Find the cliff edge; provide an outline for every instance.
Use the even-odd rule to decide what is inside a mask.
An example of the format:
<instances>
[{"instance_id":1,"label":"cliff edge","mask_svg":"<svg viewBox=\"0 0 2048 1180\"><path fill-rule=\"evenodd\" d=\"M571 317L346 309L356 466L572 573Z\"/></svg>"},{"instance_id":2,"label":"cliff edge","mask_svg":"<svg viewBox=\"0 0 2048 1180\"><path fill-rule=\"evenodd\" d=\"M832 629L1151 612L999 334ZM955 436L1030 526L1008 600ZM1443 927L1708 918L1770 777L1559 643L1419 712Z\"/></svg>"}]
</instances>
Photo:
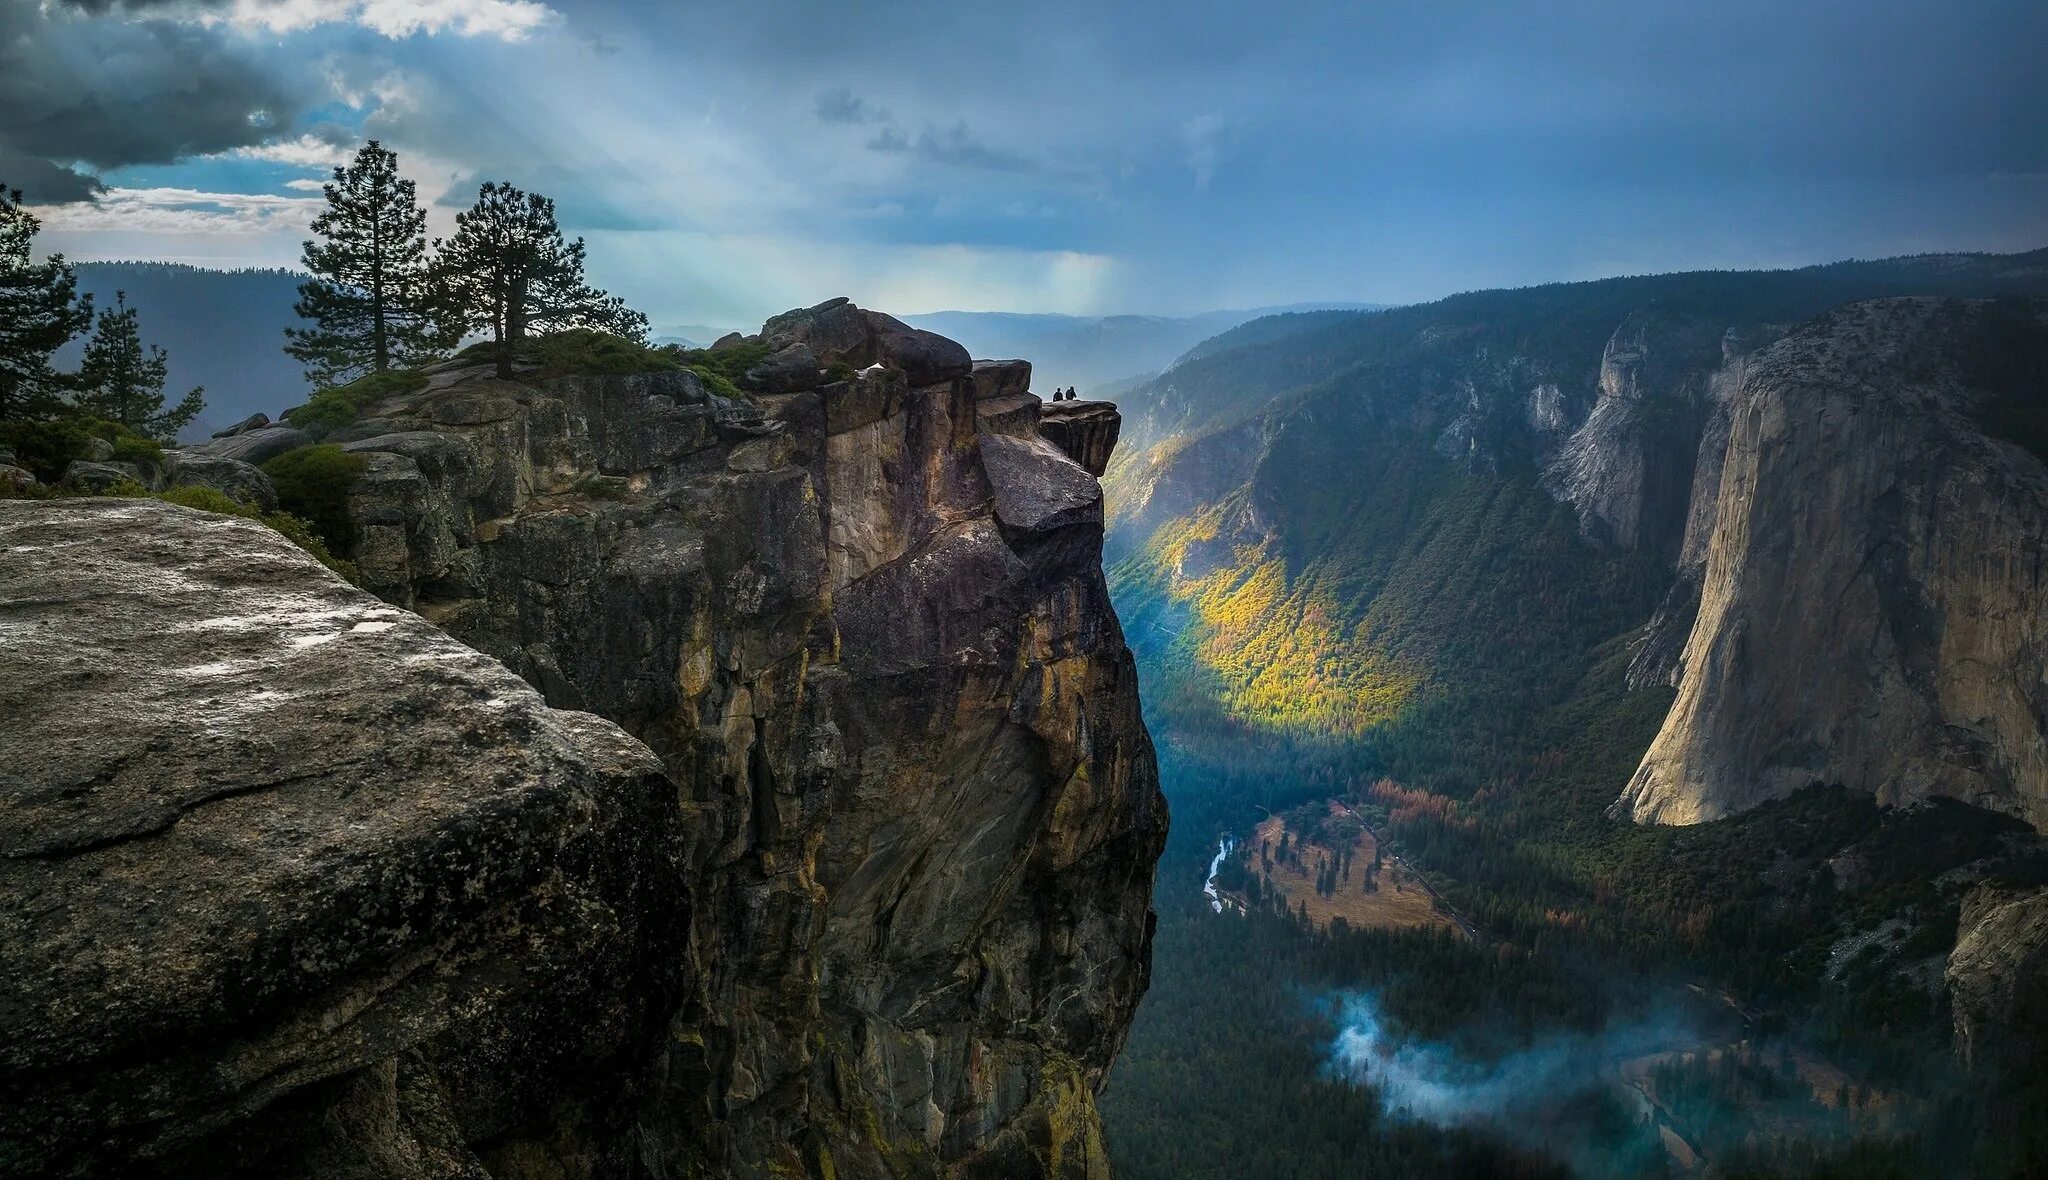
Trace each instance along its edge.
<instances>
[{"instance_id":1,"label":"cliff edge","mask_svg":"<svg viewBox=\"0 0 2048 1180\"><path fill-rule=\"evenodd\" d=\"M1134 674L1103 580L1100 467L1115 436L1114 408L1098 407L1066 450L1045 430L1024 362L972 363L954 343L839 300L772 319L758 336L720 344L754 359L737 391L689 370L497 381L489 364L452 363L327 438L366 461L346 505L363 582L387 607L328 579L306 593L388 621L393 676L459 651L494 687L451 686L482 718L404 736L438 755L383 786L401 810L423 793L470 799L464 776L573 796L590 848L544 884L565 889L587 871L595 901L546 916L617 951L590 965L587 997L545 991L515 1010L469 995L459 1010L499 1039L491 1053L457 1053L431 1028L308 1068L261 1070L268 1088L218 1100L198 1091L183 1100L199 1113L174 1137L123 1140L148 1166L175 1172L180 1150L238 1159L268 1144L259 1172L336 1171L271 1130L284 1103L348 1140L314 1147L423 1161L417 1168L359 1174L535 1176L730 1175L1107 1175L1094 1099L1148 979L1151 880L1167 822ZM339 792L368 765L298 743L274 753L285 789L234 794L239 824L274 825L287 851L310 837L277 808L300 799L292 774L331 776ZM600 746L614 787L499 770L534 750L473 736L486 720L537 744L562 726ZM190 736L167 710L136 741L193 741L192 769L242 765L244 744L283 739L263 726ZM560 1004L562 1048L511 1101L482 1101L529 1042L522 1019ZM246 961L236 922L205 925L211 953L247 977L298 979L290 925L257 924L285 950ZM308 981L273 1002L281 1028L347 1027L361 1006ZM37 1131L40 1165L90 1161L107 1128L73 1111ZM108 772L89 761L9 789L92 812ZM443 978L438 926L415 922L375 945L418 978ZM421 714L367 681L291 705L324 728L327 707ZM103 532L140 581L180 543L150 525ZM218 1008L220 1040L192 1039L194 1068L218 1070L239 1042L238 994L202 988ZM150 629L199 634L219 609L205 588L160 605ZM490 812L542 848L572 839L549 812L510 800ZM304 860L292 888L252 880L246 904L305 907L328 862ZM253 719L252 699L294 692L251 671L214 691L224 712ZM251 525L206 545L224 570L250 558ZM471 860L451 858L449 894L486 906ZM76 525L40 503L8 511L56 539ZM336 818L366 866L382 866L382 835ZM94 1037L126 1027L126 1013L98 1006L73 1018ZM92 625L54 593L55 645ZM406 607L518 673L536 692L394 606ZM506 987L543 969L544 955L502 964ZM534 905L509 875L499 905ZM51 991L95 1005L96 982ZM150 673L181 684L182 654ZM332 1095L370 1093L361 1115ZM489 832L437 813L470 840ZM45 872L35 849L9 866ZM373 759L375 730L350 748Z\"/></svg>"}]
</instances>

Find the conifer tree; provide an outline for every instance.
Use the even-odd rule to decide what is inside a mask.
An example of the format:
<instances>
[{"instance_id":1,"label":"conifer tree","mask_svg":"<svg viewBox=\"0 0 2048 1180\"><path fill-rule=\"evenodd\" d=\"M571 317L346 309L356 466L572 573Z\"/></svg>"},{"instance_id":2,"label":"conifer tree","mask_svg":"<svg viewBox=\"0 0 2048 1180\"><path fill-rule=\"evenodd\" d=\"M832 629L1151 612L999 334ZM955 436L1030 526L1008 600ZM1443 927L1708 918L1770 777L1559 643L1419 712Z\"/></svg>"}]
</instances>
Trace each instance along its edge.
<instances>
[{"instance_id":1,"label":"conifer tree","mask_svg":"<svg viewBox=\"0 0 2048 1180\"><path fill-rule=\"evenodd\" d=\"M38 263L32 246L41 223L21 206L22 192L0 186L0 420L49 416L62 410L69 379L50 368L50 355L93 322L90 297L77 298L75 276L60 254Z\"/></svg>"},{"instance_id":2,"label":"conifer tree","mask_svg":"<svg viewBox=\"0 0 2048 1180\"><path fill-rule=\"evenodd\" d=\"M552 200L503 183L489 182L481 186L475 206L457 216L457 229L451 240L436 243L444 288L467 327L489 330L496 345L499 376L510 377L514 351L531 334L578 327L605 330L642 343L646 339L647 317L626 307L623 300L588 286L584 274L585 248L583 240L565 241L557 224Z\"/></svg>"},{"instance_id":3,"label":"conifer tree","mask_svg":"<svg viewBox=\"0 0 2048 1180\"><path fill-rule=\"evenodd\" d=\"M88 341L77 377L76 405L90 415L125 425L135 431L167 441L173 441L180 429L198 415L203 405L203 388L194 388L166 410L164 388L167 377L167 353L159 346L143 346L136 309L125 304L125 292L117 292L115 307L101 310L93 336Z\"/></svg>"},{"instance_id":4,"label":"conifer tree","mask_svg":"<svg viewBox=\"0 0 2048 1180\"><path fill-rule=\"evenodd\" d=\"M398 175L396 154L371 139L346 168L337 167L323 190L328 206L311 225L317 239L304 242L302 261L315 278L300 286L296 312L313 326L286 329L288 354L305 364L308 379L320 385L339 384L364 374L420 364L435 358L454 344L434 286L425 233L425 212L417 200L415 184Z\"/></svg>"}]
</instances>

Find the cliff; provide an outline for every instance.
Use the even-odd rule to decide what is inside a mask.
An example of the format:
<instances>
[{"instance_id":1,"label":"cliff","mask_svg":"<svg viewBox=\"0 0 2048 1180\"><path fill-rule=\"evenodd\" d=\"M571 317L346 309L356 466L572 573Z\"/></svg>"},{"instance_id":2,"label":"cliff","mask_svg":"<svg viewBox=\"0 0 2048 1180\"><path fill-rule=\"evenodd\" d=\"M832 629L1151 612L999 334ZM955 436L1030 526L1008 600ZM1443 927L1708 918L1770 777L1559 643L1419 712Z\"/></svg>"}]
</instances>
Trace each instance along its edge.
<instances>
[{"instance_id":1,"label":"cliff","mask_svg":"<svg viewBox=\"0 0 2048 1180\"><path fill-rule=\"evenodd\" d=\"M648 1008L651 1032L615 1035L617 1056L600 1071L566 1059L524 1107L418 1107L419 1076L446 1089L494 1083L500 1058L456 1058L446 1073L408 1074L408 1056L305 1070L277 1082L293 1101L387 1151L388 1129L433 1124L433 1151L493 1175L1105 1175L1094 1097L1147 981L1152 873L1167 823L1134 674L1101 574L1102 492L1085 463L1105 459L1116 417L1106 406L1076 456L1048 440L1023 362L972 365L956 344L839 300L771 320L759 337L721 343L750 355L745 396L721 395L691 370L496 381L487 365L451 364L331 437L367 462L347 504L365 587L519 672L555 710L585 710L616 724L657 756L670 807L631 829L656 846L608 862L644 887L639 966L605 971L609 991L581 1006L594 1020L629 1002ZM397 1078L382 1121L353 1120L323 1096L375 1068ZM256 1102L214 1111L199 1132L212 1150L265 1136ZM633 924L592 909L574 917L622 938ZM514 1018L478 1000L478 1021L505 1028ZM80 1150L67 1123L46 1158ZM327 1009L307 1004L285 1014L303 1023ZM429 1067L440 1042L421 1034Z\"/></svg>"},{"instance_id":2,"label":"cliff","mask_svg":"<svg viewBox=\"0 0 2048 1180\"><path fill-rule=\"evenodd\" d=\"M2039 388L2048 366L2048 320L2041 301L1982 302L1899 299L1852 305L1803 325L1754 360L1734 397L1725 452L1698 520L1707 532L1696 617L1679 663L1678 697L1616 810L1640 821L1691 822L1725 815L1814 782L1844 783L1897 803L1943 794L2026 819L2038 828L2048 823L2048 693L2039 677L2048 621L2041 546L2048 533L2048 473L2038 452Z\"/></svg>"}]
</instances>

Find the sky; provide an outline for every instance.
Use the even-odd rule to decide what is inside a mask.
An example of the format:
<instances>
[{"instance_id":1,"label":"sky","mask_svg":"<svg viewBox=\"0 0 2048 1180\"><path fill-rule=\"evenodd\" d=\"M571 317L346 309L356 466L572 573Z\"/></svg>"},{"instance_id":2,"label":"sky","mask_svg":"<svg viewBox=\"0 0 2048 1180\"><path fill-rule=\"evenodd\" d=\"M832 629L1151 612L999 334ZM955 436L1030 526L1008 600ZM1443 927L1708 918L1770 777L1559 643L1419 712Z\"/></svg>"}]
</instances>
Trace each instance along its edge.
<instances>
[{"instance_id":1,"label":"sky","mask_svg":"<svg viewBox=\"0 0 2048 1180\"><path fill-rule=\"evenodd\" d=\"M483 179L504 179L554 197L565 229L588 239L591 277L665 324L742 325L835 295L904 314L945 309L1160 314L1317 301L1411 302L1469 289L1679 269L1776 266L1937 250L2025 250L2048 244L2048 5L2036 0L1651 3L1312 2L852 3L842 0L0 0L0 182L24 189L45 224L44 245L76 260L153 258L224 267L294 265L325 174L370 136L396 150L443 233Z\"/></svg>"}]
</instances>

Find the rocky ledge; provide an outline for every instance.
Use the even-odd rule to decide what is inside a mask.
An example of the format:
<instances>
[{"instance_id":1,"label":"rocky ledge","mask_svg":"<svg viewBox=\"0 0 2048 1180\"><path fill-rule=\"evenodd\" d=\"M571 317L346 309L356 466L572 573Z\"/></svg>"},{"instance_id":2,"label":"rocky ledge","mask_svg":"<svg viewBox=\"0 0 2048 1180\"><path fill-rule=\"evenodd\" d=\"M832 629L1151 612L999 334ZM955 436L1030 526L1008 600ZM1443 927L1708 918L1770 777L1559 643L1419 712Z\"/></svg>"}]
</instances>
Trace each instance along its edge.
<instances>
[{"instance_id":1,"label":"rocky ledge","mask_svg":"<svg viewBox=\"0 0 2048 1180\"><path fill-rule=\"evenodd\" d=\"M484 1140L513 1155L548 1138L569 1109L594 1141L623 1143L618 1108L634 1063L674 995L684 881L672 868L681 829L659 761L614 724L554 709L498 662L337 579L277 534L253 523L144 500L0 502L0 706L9 720L0 777L0 1108L0 1172L10 1175L133 1174L447 1175Z\"/></svg>"},{"instance_id":2,"label":"rocky ledge","mask_svg":"<svg viewBox=\"0 0 2048 1180\"><path fill-rule=\"evenodd\" d=\"M10 1002L13 1094L28 1103L12 1171L178 1170L198 1153L274 1173L537 1176L1106 1175L1094 1098L1147 982L1152 874L1167 824L1134 676L1101 573L1101 468L1116 428L1113 408L1089 406L1086 430L1046 426L1024 362L970 363L958 345L839 300L774 319L755 337L745 396L720 396L692 371L499 382L486 367L448 366L333 437L368 463L349 500L354 557L381 604L334 581L254 526L136 504L14 505L9 561L46 562L49 587L3 609L44 629L28 693L56 701L10 731L46 757L6 756L6 807L21 808L7 951L29 993ZM91 593L57 584L63 545L110 566ZM95 596L155 612L108 633ZM518 673L521 681L394 606L409 608ZM284 580L315 605L264 606ZM104 759L78 743L119 730ZM58 1077L62 1060L104 1063Z\"/></svg>"}]
</instances>

